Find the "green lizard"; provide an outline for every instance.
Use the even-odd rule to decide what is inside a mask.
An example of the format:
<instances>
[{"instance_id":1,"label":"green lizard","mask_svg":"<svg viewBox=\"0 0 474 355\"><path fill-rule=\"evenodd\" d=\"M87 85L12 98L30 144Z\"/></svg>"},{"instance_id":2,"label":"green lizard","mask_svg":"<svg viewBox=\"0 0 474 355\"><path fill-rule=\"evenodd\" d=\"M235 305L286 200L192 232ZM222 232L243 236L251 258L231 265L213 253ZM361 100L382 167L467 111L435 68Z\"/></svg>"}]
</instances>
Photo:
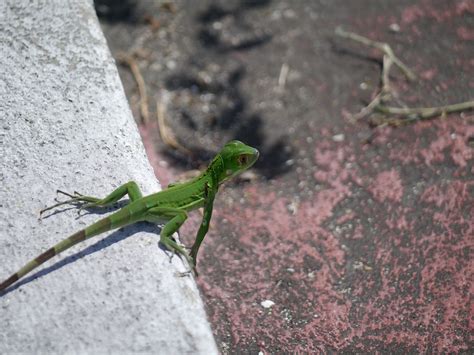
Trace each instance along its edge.
<instances>
[{"instance_id":1,"label":"green lizard","mask_svg":"<svg viewBox=\"0 0 474 355\"><path fill-rule=\"evenodd\" d=\"M143 197L137 184L132 181L119 187L103 199L79 194L71 195L66 193L71 199L54 205L42 210L39 214L61 205L71 203L84 203L80 208L103 207L114 203L127 194L131 202L109 216L102 219L65 239L32 260L0 284L0 291L5 289L56 255L80 242L103 233L131 224L141 221L156 223L165 223L160 233L160 242L170 251L184 256L195 273L196 270L198 250L208 230L212 212L214 199L220 185L230 178L246 170L254 164L258 158L259 153L256 149L235 140L226 144L201 175L187 182L171 184L165 190ZM204 209L202 221L189 255L171 236L177 231L187 218L187 212L200 208Z\"/></svg>"}]
</instances>

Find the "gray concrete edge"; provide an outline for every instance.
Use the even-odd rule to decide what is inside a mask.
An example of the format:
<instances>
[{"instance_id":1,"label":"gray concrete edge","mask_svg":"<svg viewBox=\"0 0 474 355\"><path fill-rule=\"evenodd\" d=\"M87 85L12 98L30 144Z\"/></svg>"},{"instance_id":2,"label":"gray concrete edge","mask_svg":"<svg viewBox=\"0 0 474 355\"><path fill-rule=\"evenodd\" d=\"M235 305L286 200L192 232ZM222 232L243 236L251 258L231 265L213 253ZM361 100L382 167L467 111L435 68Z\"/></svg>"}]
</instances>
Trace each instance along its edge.
<instances>
[{"instance_id":1,"label":"gray concrete edge","mask_svg":"<svg viewBox=\"0 0 474 355\"><path fill-rule=\"evenodd\" d=\"M38 211L53 202L57 188L102 197L130 179L137 181L145 195L160 189L148 161L119 79L116 66L101 31L91 0L65 1L4 1L1 19L0 44L1 48L0 63L1 170L0 205L0 279L5 278L52 245L106 215L110 209L78 218L75 209L62 209L39 221ZM48 262L17 286L0 295L0 353L132 353L218 353L194 279L190 277L178 277L177 273L187 268L178 257L171 262L163 250L158 247L159 229L155 226L143 223L99 236L66 251Z\"/></svg>"}]
</instances>

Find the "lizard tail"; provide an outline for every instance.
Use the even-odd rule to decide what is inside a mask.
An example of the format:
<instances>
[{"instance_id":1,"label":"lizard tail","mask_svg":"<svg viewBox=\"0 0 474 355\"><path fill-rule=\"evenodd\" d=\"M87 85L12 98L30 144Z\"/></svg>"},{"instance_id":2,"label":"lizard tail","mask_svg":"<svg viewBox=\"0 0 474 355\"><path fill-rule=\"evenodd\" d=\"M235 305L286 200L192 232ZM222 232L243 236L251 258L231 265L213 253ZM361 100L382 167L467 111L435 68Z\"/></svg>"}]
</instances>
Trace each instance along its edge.
<instances>
[{"instance_id":1,"label":"lizard tail","mask_svg":"<svg viewBox=\"0 0 474 355\"><path fill-rule=\"evenodd\" d=\"M4 290L29 273L56 255L82 241L107 231L111 229L111 220L109 216L100 220L86 228L80 231L75 233L57 244L35 258L22 267L22 268L0 284L0 292Z\"/></svg>"}]
</instances>

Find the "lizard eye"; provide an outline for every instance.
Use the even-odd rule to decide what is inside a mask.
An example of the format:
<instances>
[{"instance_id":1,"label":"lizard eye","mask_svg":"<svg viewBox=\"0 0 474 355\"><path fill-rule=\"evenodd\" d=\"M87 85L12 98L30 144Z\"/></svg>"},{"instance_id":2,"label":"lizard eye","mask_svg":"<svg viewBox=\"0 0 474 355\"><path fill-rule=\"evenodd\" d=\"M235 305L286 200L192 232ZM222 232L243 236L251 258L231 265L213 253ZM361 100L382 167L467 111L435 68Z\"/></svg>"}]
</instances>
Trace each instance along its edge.
<instances>
[{"instance_id":1,"label":"lizard eye","mask_svg":"<svg viewBox=\"0 0 474 355\"><path fill-rule=\"evenodd\" d=\"M248 162L248 156L246 155L240 155L238 158L238 164L241 166L243 166L247 164Z\"/></svg>"}]
</instances>

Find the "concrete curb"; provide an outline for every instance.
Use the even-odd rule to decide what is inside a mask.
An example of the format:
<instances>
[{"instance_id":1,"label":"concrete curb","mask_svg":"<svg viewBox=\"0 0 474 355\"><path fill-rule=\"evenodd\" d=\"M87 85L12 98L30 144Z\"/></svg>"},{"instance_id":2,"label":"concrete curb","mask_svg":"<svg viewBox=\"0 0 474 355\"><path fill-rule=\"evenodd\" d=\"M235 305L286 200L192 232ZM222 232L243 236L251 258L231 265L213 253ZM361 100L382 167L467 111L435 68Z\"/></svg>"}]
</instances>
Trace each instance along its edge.
<instances>
[{"instance_id":1,"label":"concrete curb","mask_svg":"<svg viewBox=\"0 0 474 355\"><path fill-rule=\"evenodd\" d=\"M102 196L128 180L136 180L146 194L159 190L159 186L148 162L135 124L132 117L113 61L98 23L91 1L16 1L3 2L0 37L1 52L0 69L2 161L0 195L0 278L5 278L31 259L60 240L100 218L98 213L77 218L76 210L68 210L38 221L38 211L53 202L55 189L75 190L92 195ZM93 239L69 250L49 262L30 278L0 297L0 353L127 353L134 352L157 353L218 353L194 280L186 277L178 278L175 272L184 270L184 264L176 257L170 264L168 257L158 246L158 228L148 224L140 224Z\"/></svg>"}]
</instances>

